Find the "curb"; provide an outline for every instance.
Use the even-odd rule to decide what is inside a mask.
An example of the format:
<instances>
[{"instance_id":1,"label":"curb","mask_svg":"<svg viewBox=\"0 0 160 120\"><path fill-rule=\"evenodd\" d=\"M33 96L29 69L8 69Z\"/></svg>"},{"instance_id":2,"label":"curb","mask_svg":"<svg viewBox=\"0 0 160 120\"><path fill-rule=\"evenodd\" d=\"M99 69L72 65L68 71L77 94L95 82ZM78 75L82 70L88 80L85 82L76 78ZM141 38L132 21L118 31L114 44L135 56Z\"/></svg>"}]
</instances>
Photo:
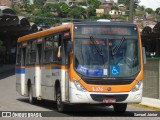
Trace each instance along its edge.
<instances>
[{"instance_id":1,"label":"curb","mask_svg":"<svg viewBox=\"0 0 160 120\"><path fill-rule=\"evenodd\" d=\"M142 101L140 104L141 105L149 107L156 108L160 110L160 99L157 99L144 97L143 96Z\"/></svg>"},{"instance_id":2,"label":"curb","mask_svg":"<svg viewBox=\"0 0 160 120\"><path fill-rule=\"evenodd\" d=\"M160 107L148 105L149 104L144 104L140 103L139 105L143 107L145 107L149 109L154 109L152 110L160 111Z\"/></svg>"}]
</instances>

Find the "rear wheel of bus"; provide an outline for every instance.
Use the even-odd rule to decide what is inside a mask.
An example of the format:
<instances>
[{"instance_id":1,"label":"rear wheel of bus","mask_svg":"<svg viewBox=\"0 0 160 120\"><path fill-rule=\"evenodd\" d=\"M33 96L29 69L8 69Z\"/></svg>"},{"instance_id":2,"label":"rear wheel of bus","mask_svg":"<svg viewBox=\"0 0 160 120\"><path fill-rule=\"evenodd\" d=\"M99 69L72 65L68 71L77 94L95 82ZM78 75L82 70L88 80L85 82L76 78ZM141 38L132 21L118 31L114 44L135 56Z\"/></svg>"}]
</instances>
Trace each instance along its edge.
<instances>
[{"instance_id":1,"label":"rear wheel of bus","mask_svg":"<svg viewBox=\"0 0 160 120\"><path fill-rule=\"evenodd\" d=\"M118 103L113 105L114 109L114 111L118 113L122 113L126 112L127 104L128 103Z\"/></svg>"},{"instance_id":2,"label":"rear wheel of bus","mask_svg":"<svg viewBox=\"0 0 160 120\"><path fill-rule=\"evenodd\" d=\"M57 93L56 92L56 96L57 110L60 112L64 112L65 108L64 110L64 105L61 98L61 91L59 86L56 91Z\"/></svg>"}]
</instances>

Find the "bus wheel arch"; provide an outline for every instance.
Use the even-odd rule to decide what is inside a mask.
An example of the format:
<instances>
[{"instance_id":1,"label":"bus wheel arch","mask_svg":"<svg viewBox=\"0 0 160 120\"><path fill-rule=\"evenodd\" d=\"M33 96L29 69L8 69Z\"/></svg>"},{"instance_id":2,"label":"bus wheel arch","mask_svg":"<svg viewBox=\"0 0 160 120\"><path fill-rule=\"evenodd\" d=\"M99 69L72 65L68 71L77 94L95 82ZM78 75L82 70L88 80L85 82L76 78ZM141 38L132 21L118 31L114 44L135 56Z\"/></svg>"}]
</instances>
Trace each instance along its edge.
<instances>
[{"instance_id":1,"label":"bus wheel arch","mask_svg":"<svg viewBox=\"0 0 160 120\"><path fill-rule=\"evenodd\" d=\"M57 94L57 90L59 86L60 88L60 81L58 80L56 80L55 85L55 90Z\"/></svg>"},{"instance_id":2,"label":"bus wheel arch","mask_svg":"<svg viewBox=\"0 0 160 120\"><path fill-rule=\"evenodd\" d=\"M56 95L55 93L56 97L56 101L57 107L58 112L64 112L64 105L61 98L61 89L59 80L56 80L55 85Z\"/></svg>"},{"instance_id":3,"label":"bus wheel arch","mask_svg":"<svg viewBox=\"0 0 160 120\"><path fill-rule=\"evenodd\" d=\"M29 78L27 84L28 91L28 95L29 99L28 99L30 104L33 104L35 102L35 98L33 98L33 92L32 88L31 81Z\"/></svg>"},{"instance_id":4,"label":"bus wheel arch","mask_svg":"<svg viewBox=\"0 0 160 120\"><path fill-rule=\"evenodd\" d=\"M29 97L29 89L31 85L31 81L32 80L28 79L27 84L27 94Z\"/></svg>"}]
</instances>

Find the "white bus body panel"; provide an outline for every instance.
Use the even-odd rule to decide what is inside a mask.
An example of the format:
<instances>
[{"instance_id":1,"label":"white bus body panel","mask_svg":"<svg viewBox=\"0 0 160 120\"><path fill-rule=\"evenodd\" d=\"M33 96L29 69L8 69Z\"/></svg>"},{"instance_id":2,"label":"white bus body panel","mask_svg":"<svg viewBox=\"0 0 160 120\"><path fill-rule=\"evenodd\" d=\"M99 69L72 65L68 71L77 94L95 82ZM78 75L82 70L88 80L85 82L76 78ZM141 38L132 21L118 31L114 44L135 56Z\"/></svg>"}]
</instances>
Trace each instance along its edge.
<instances>
[{"instance_id":1,"label":"white bus body panel","mask_svg":"<svg viewBox=\"0 0 160 120\"><path fill-rule=\"evenodd\" d=\"M42 67L41 70L42 79L41 84L42 90L41 88L42 94L42 99L44 99L53 100L54 98L54 84L52 78L51 70L51 66L49 64L48 67L44 68L46 67Z\"/></svg>"},{"instance_id":2,"label":"white bus body panel","mask_svg":"<svg viewBox=\"0 0 160 120\"><path fill-rule=\"evenodd\" d=\"M35 89L36 97L41 97L41 68L40 67L36 67L35 70Z\"/></svg>"},{"instance_id":3,"label":"white bus body panel","mask_svg":"<svg viewBox=\"0 0 160 120\"><path fill-rule=\"evenodd\" d=\"M16 89L19 94L24 95L25 95L26 91L25 86L25 68L16 68Z\"/></svg>"},{"instance_id":4,"label":"white bus body panel","mask_svg":"<svg viewBox=\"0 0 160 120\"><path fill-rule=\"evenodd\" d=\"M26 70L26 78L25 76L26 82L25 81L26 89L26 96L28 96L28 87L27 89L28 85L27 87L28 83L29 79L31 81L32 91L33 89L32 93L33 91L33 96L35 96L35 91L33 87L35 84L35 79L34 81L35 77L35 71L34 67L27 67Z\"/></svg>"},{"instance_id":5,"label":"white bus body panel","mask_svg":"<svg viewBox=\"0 0 160 120\"><path fill-rule=\"evenodd\" d=\"M124 101L118 102L119 103L140 103L142 99L142 92L143 84L142 86L139 90L135 92L130 92L132 91L128 92L113 93L109 93L93 92L84 92L77 90L74 84L74 83L71 82L70 85L70 103L85 103L94 104L103 103L103 100L102 102L98 102L92 99L90 95L92 94L101 95L114 95L112 96L117 95L128 94L127 100L126 98Z\"/></svg>"}]
</instances>

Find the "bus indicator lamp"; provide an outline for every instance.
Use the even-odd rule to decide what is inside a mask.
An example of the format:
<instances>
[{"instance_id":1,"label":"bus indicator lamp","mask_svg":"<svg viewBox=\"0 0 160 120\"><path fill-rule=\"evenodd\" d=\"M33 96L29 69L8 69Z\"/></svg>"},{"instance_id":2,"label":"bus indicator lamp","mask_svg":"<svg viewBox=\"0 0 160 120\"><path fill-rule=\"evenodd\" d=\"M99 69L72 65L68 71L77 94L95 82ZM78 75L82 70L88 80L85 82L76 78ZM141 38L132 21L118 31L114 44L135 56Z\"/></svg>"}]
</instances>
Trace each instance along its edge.
<instances>
[{"instance_id":1,"label":"bus indicator lamp","mask_svg":"<svg viewBox=\"0 0 160 120\"><path fill-rule=\"evenodd\" d=\"M83 92L86 92L86 89L74 78L73 77L74 84L78 91L79 90Z\"/></svg>"},{"instance_id":2,"label":"bus indicator lamp","mask_svg":"<svg viewBox=\"0 0 160 120\"><path fill-rule=\"evenodd\" d=\"M142 84L142 80L139 80L136 85L135 85L131 91L134 92L138 91L140 88Z\"/></svg>"}]
</instances>

